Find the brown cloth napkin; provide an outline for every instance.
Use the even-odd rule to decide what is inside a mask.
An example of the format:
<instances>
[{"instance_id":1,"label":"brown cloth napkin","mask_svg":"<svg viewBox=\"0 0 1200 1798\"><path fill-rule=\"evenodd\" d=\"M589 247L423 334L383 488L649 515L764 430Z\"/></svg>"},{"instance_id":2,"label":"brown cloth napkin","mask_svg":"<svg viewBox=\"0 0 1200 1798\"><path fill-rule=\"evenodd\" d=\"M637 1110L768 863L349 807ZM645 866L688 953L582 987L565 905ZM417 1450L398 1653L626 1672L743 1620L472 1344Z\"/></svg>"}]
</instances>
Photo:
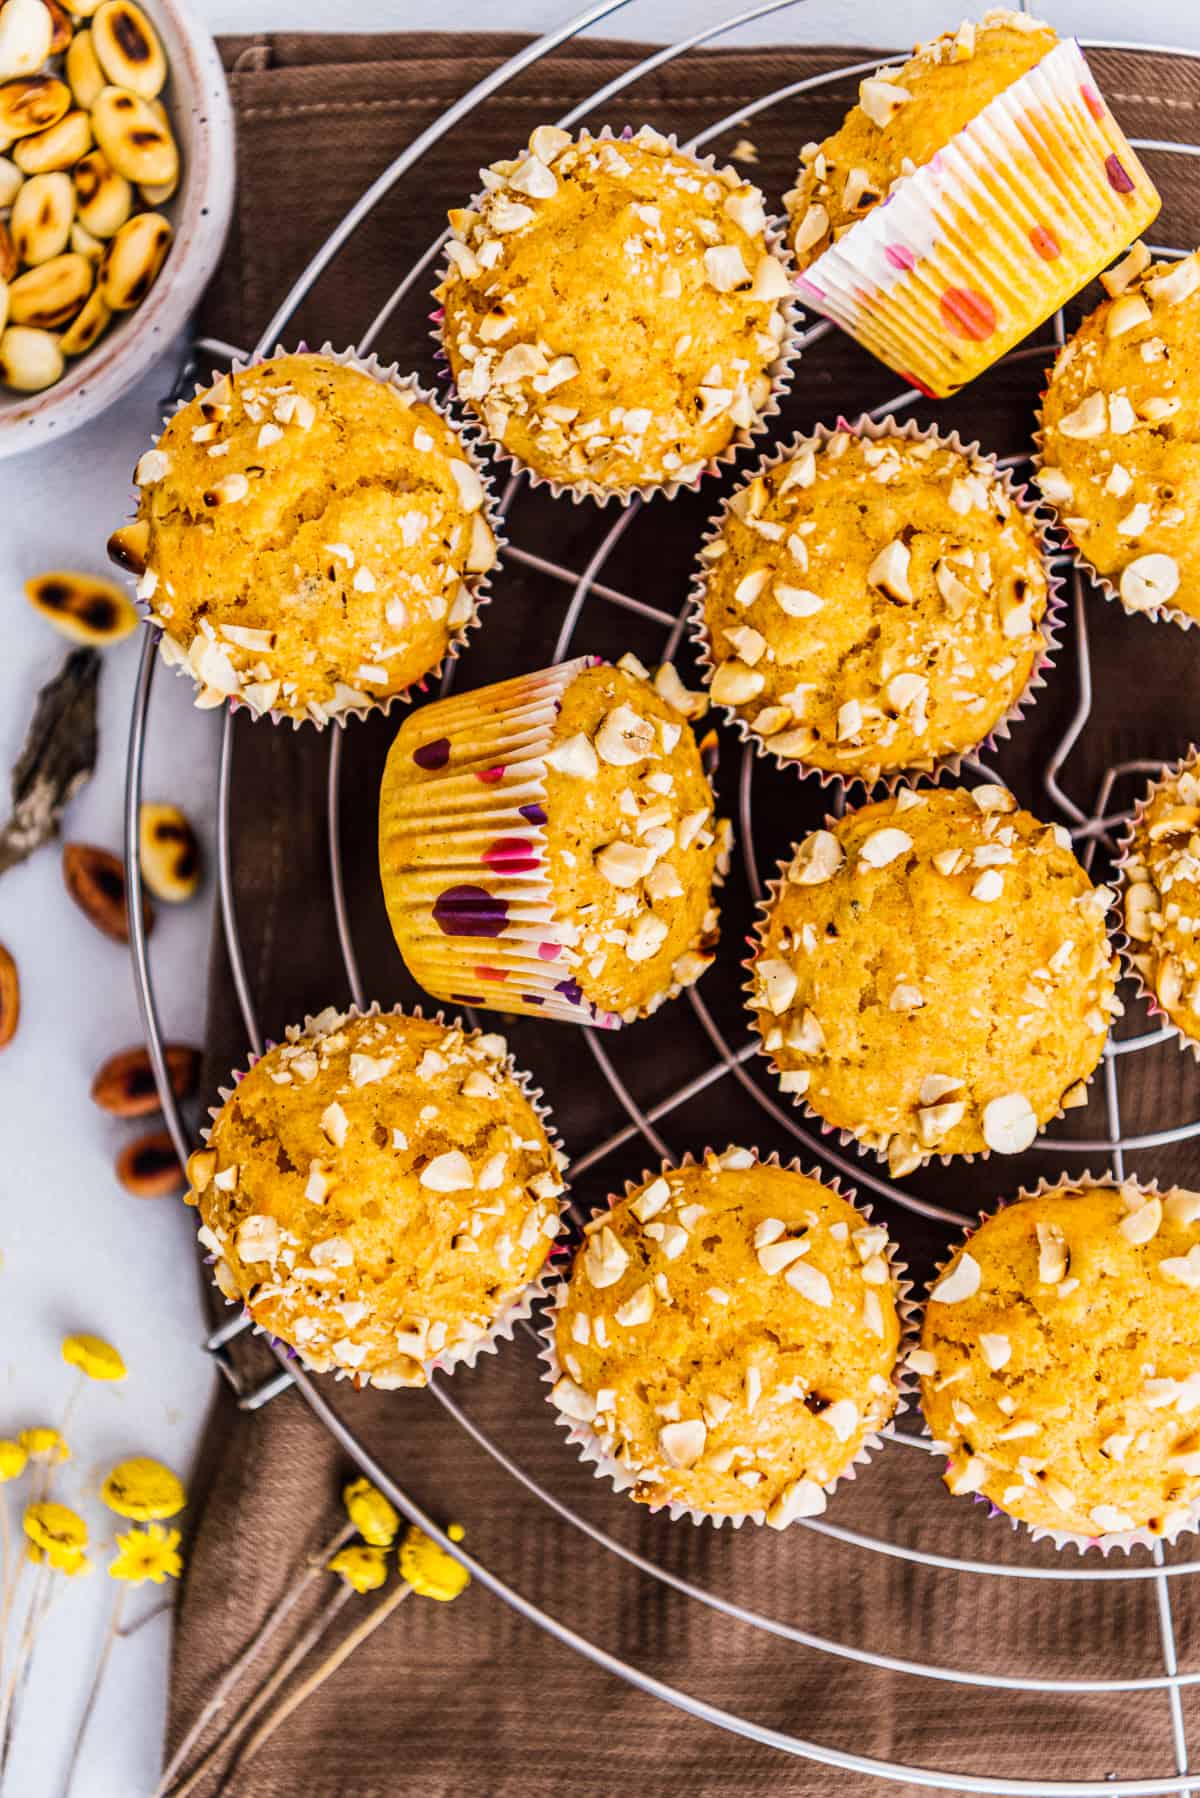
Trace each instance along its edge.
<instances>
[{"instance_id":1,"label":"brown cloth napkin","mask_svg":"<svg viewBox=\"0 0 1200 1798\"><path fill-rule=\"evenodd\" d=\"M512 1479L429 1392L376 1394L325 1381L320 1389L390 1472L434 1517L464 1521L470 1550L539 1607L646 1673L750 1720L846 1752L930 1769L1031 1779L1167 1775L1175 1769L1163 1692L1072 1697L991 1688L987 1676L1152 1677L1162 1671L1154 1584L1033 1581L930 1569L808 1529L718 1531L647 1514L590 1477L563 1442L543 1397L533 1346L526 1335L441 1386L454 1405L591 1530L722 1599L802 1634L766 1633L642 1574ZM410 1601L221 1789L251 1798L559 1798L646 1789L667 1795L864 1794L882 1789L864 1774L793 1757L691 1719L560 1646L477 1585L452 1606ZM204 321L221 338L249 347L313 249L372 178L442 108L516 47L516 39L434 36L236 39L225 44L241 134L237 224ZM222 1389L208 1431L175 1647L168 1746L337 1517L337 1490L350 1466L294 1391L248 1414ZM249 976L265 1035L348 993L330 902L326 799L330 737L238 723L233 784L234 891ZM476 171L635 60L629 45L576 43L489 101L390 194L302 306L286 341L355 342L402 272L475 185ZM1104 767L1117 759L1174 757L1195 733L1200 642L1168 626L1135 621L1089 594L1095 709L1061 777L1089 811ZM1077 1567L943 1491L932 1456L894 1443L835 1498L829 1523L947 1556ZM649 76L589 123L652 123L685 137L752 97L859 57L844 50L698 51ZM374 867L378 776L395 724L353 722L344 737L342 849L355 945L369 995L385 1003L418 1000L388 934ZM546 662L570 590L510 559L457 679L472 686ZM509 1036L543 1083L570 1150L582 1156L626 1123L581 1031L518 1021ZM617 545L602 578L672 613L681 606L701 523L714 506L712 491L652 506ZM1102 87L1132 134L1200 139L1200 68L1153 53L1094 53ZM640 1104L650 1107L714 1063L714 1048L684 999L603 1045ZM886 402L902 385L848 340L831 335L802 360L783 424L788 430ZM913 410L1003 453L1027 445L1044 361L1036 357L988 374L957 400ZM758 146L753 172L774 205L790 181L800 143L831 130L855 95L846 80L774 107L713 146L726 155L741 136ZM738 1139L793 1154L796 1143L728 1073L658 1123L672 1153ZM1035 711L991 759L1028 805L1050 816L1041 770L1075 707L1079 668L1072 629ZM1195 1065L1170 1045L1120 1068L1124 1128L1147 1132L1200 1113ZM1104 1155L1040 1154L925 1174L910 1189L967 1213L1019 1183L1104 1164ZM521 492L511 512L511 537L524 548L581 569L613 517ZM751 786L757 863L764 872L822 809L818 791L760 763ZM700 991L733 1045L746 1041L738 963L753 904L741 859L725 896L723 954ZM664 630L593 597L572 648L660 659ZM212 1086L246 1058L246 1039L219 941L210 984L209 1067ZM1191 246L1200 234L1200 201L1183 158L1149 157L1166 202L1156 242ZM431 374L425 279L385 332L381 349ZM876 1669L807 1644L803 1634L982 1677L977 1686ZM587 1207L655 1158L637 1137L586 1170L575 1195ZM888 1201L880 1209L922 1278L947 1238L945 1230ZM1129 1171L1200 1184L1200 1149L1195 1144L1132 1156ZM1191 1666L1200 1622L1200 1586L1173 1580L1180 1664ZM736 809L740 748L724 729L720 799ZM247 1382L274 1369L262 1343L239 1342L233 1358ZM1104 1137L1104 1103L1097 1097L1062 1133ZM1183 1710L1200 1742L1200 1709L1187 1690ZM307 1614L329 1602L331 1576Z\"/></svg>"}]
</instances>

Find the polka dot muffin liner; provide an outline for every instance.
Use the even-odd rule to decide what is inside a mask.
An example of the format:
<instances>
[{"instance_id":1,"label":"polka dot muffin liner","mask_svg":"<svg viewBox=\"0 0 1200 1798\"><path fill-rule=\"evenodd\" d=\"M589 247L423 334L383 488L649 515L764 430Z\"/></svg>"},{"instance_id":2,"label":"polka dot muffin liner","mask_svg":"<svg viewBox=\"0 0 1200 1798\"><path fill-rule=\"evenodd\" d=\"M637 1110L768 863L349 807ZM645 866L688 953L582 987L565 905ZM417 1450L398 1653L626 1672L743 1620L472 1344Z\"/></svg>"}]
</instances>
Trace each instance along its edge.
<instances>
[{"instance_id":1,"label":"polka dot muffin liner","mask_svg":"<svg viewBox=\"0 0 1200 1798\"><path fill-rule=\"evenodd\" d=\"M422 729L411 759L424 779L398 790L405 804L398 804L385 775L380 812L381 857L388 857L385 893L395 936L412 976L437 999L614 1030L644 1013L603 1011L587 999L575 974L583 958L576 946L577 931L557 915L547 859L547 761L562 697L580 673L602 661L586 655L534 673L436 702L418 714ZM401 837L421 848L401 865L391 845ZM652 1009L683 989L674 981L645 1009ZM714 871L714 892L723 882L721 864Z\"/></svg>"},{"instance_id":2,"label":"polka dot muffin liner","mask_svg":"<svg viewBox=\"0 0 1200 1798\"><path fill-rule=\"evenodd\" d=\"M947 397L982 373L1091 280L1139 235L1160 210L1160 197L1109 109L1076 40L1066 39L991 101L927 163L895 183L888 198L861 217L801 273L796 288L803 302L836 323L912 385L932 397Z\"/></svg>"},{"instance_id":3,"label":"polka dot muffin liner","mask_svg":"<svg viewBox=\"0 0 1200 1798\"><path fill-rule=\"evenodd\" d=\"M978 442L964 443L957 432L941 433L935 426L921 427L913 420L873 420L865 413L854 423L840 417L832 428L819 423L811 433L799 433L765 454L709 521L691 579L689 633L696 646L705 684L710 687L715 669L704 610L709 576L704 550L722 536L733 504L754 480L809 448L821 450L837 432L847 432L868 441L930 442L983 463L1036 533L1047 580L1046 606L1038 627L1043 640L1024 688L990 730L967 750L930 758L929 766L900 769L872 780L862 772L817 768L800 757L782 757L771 749L771 739L754 730L740 709L728 703L717 707L742 740L761 757L793 771L802 779L814 774L822 787L849 790L861 786L865 792L894 794L901 785L937 784L943 776L958 777L966 757L992 753L1033 706L1059 651L1064 614L1063 583L1050 562L1058 546L1050 533L1050 512L1027 484L1018 484L993 456L981 452Z\"/></svg>"},{"instance_id":4,"label":"polka dot muffin liner","mask_svg":"<svg viewBox=\"0 0 1200 1798\"><path fill-rule=\"evenodd\" d=\"M507 1300L489 1327L471 1342L455 1345L422 1363L426 1383L433 1373L451 1374L461 1366L474 1369L481 1355L496 1355L502 1342L511 1341L518 1326L532 1317L535 1306L549 1295L551 1262L549 1253L539 1275ZM554 1125L550 1108L529 1072L517 1067L510 1050L503 1065L543 1125L564 1177L568 1166L563 1142ZM321 1370L310 1367L301 1350L252 1322L252 1334L261 1335L312 1372L328 1372L335 1380L350 1380L358 1387L374 1384L378 1390L396 1389L392 1381L383 1382L362 1371L343 1367ZM213 1125L236 1088L262 1056L250 1053L244 1066L232 1071L229 1085L217 1087L220 1105L207 1109L211 1123L200 1130L201 1144L209 1147ZM341 1021L386 1015L424 1019L427 1015L420 1005L408 1008L397 1005L385 1008L375 1001L364 1009L352 1005L337 1013ZM459 1028L468 1039L484 1034L437 1010L427 1020L448 1029ZM213 1275L214 1283L226 1306L242 1306L245 1315L251 1316L240 1297L229 1298ZM568 1203L566 1191L559 1199L560 1220ZM205 1258L214 1269L220 1257L210 1251ZM278 1045L269 1039L264 1054ZM305 1027L312 1020L306 1014Z\"/></svg>"},{"instance_id":5,"label":"polka dot muffin liner","mask_svg":"<svg viewBox=\"0 0 1200 1798\"><path fill-rule=\"evenodd\" d=\"M1128 1553L1137 1546L1152 1549L1160 1543L1168 1545L1200 1528L1200 1499L1195 1502L1179 1520L1159 1536L1144 1528L1086 1536L1074 1531L1054 1530L1014 1517L981 1493L972 1493L972 1499L987 1510L988 1519L1004 1519L1014 1531L1025 1532L1034 1542L1050 1541L1058 1551L1071 1547L1082 1553L1095 1549L1105 1556L1113 1552ZM1094 1176L1086 1170L1076 1178L1063 1177L1053 1181L1041 1178L1033 1188L1020 1187L1015 1198L999 1200L991 1212L980 1209L978 1224L969 1226L936 1268L926 1292L925 1303L958 1252L969 1243L978 1228L997 1212L1030 1199L1056 1193L1098 1189L1128 1188L1148 1197L1160 1194L1158 1181L1144 1182L1110 1173ZM950 1445L931 1437L935 1449L946 1456L948 1469L952 1453Z\"/></svg>"},{"instance_id":6,"label":"polka dot muffin liner","mask_svg":"<svg viewBox=\"0 0 1200 1798\"><path fill-rule=\"evenodd\" d=\"M777 1066L757 1027L754 968L758 956L765 945L766 929L773 908L786 882L787 874L800 843L779 861L775 878L768 880L763 898L759 901L753 930L749 938L750 954L741 964L747 976L743 989L755 1034L757 1053L767 1061L773 1074L779 1079L787 1071ZM829 1123L809 1103L804 1093L788 1092L787 1097L824 1136L835 1136L841 1148L852 1147L862 1157L873 1154L878 1162L887 1165L887 1149L874 1149L849 1130ZM966 1164L990 1159L993 1151L986 1147L972 1152L944 1154L932 1150L915 1166ZM1101 1054L1095 1066L1087 1075L1072 1083L1073 1088L1089 1089L1104 1061ZM1052 1124L1066 1115L1068 1107L1061 1107L1039 1126L1038 1137ZM836 814L827 813L822 828L831 831L840 820ZM1110 953L1114 948L1112 937L1108 935Z\"/></svg>"},{"instance_id":7,"label":"polka dot muffin liner","mask_svg":"<svg viewBox=\"0 0 1200 1798\"><path fill-rule=\"evenodd\" d=\"M800 353L799 329L802 312L794 298L776 302L785 325L778 352L766 370L771 391L749 427L738 427L726 448L707 462L693 481L653 481L614 487L588 479L568 483L543 475L480 429L497 462L507 467L513 476L524 476L534 488L545 487L556 498L567 497L577 504L589 499L604 507L611 501L626 508L636 499L646 501L660 494L670 501L681 491L696 490L706 478L717 476L769 429L791 387ZM794 282L794 267L785 232L786 221L768 215L765 230L765 244ZM715 156L697 157L679 148L676 134L661 134L673 152L688 157L704 175L716 173L719 166ZM431 315L439 361L451 381L449 357L443 340L444 309L440 305ZM627 142L637 134L631 125L616 131L607 125L598 132L583 134L595 142ZM437 282L439 288L449 273L448 252L443 258ZM478 206L483 196L478 192L469 203L471 210Z\"/></svg>"},{"instance_id":8,"label":"polka dot muffin liner","mask_svg":"<svg viewBox=\"0 0 1200 1798\"><path fill-rule=\"evenodd\" d=\"M1134 983L1139 997L1145 1002L1151 1018L1172 1032L1178 1049L1200 1062L1200 1014L1196 1018L1196 1036L1189 1036L1170 1016L1159 998L1157 991L1138 966L1136 958L1154 945L1134 941L1129 935L1125 918L1124 899L1133 879L1129 865L1135 858L1136 837L1144 817L1155 798L1175 785L1184 771L1200 773L1200 747L1191 744L1184 756L1165 766L1159 777L1151 783L1139 800L1119 842L1115 868L1119 880L1115 910L1118 921L1116 939L1125 975Z\"/></svg>"},{"instance_id":9,"label":"polka dot muffin liner","mask_svg":"<svg viewBox=\"0 0 1200 1798\"><path fill-rule=\"evenodd\" d=\"M471 615L452 634L439 660L417 681L396 693L377 696L347 687L345 701L336 709L311 707L304 718L275 707L264 714L275 724L287 722L295 729L312 722L320 731L331 721L343 728L348 718L379 712L387 715L396 704L407 704L438 681L446 667L457 659L490 596L492 570L464 579L473 601ZM501 515L488 466L478 450L479 430L472 423L464 424L445 401L420 383L416 376L399 373L399 364L382 365L374 354L362 357L353 349L337 351L326 341L316 353L343 367L353 368L427 405L457 434L465 458L484 487L483 513L496 544L497 566L505 544ZM189 665L186 648L169 634L168 621L154 611L147 572L139 580L136 592L148 622L160 630L159 653L164 663L197 687L196 705L209 706L200 696L201 686ZM279 344L273 352L251 359L235 358L228 372L233 375L292 354L305 353L308 347L301 343L294 352ZM228 701L231 710L246 709L253 717L263 715L234 695ZM162 418L163 427L191 401L186 395ZM211 383L196 383L193 396L209 391ZM157 434L150 447L157 448Z\"/></svg>"},{"instance_id":10,"label":"polka dot muffin liner","mask_svg":"<svg viewBox=\"0 0 1200 1798\"><path fill-rule=\"evenodd\" d=\"M919 1318L906 1268L889 1234L885 1249L900 1326L896 1360L891 1377L897 1399L889 1425L914 1403L916 1380L906 1360L916 1341ZM554 1408L555 1421L596 1479L608 1481L617 1493L627 1494L640 1479L605 1448L593 1429ZM553 1405L551 1390L564 1373L557 1351L556 1333L557 1315L566 1303L570 1285L572 1261L561 1264L561 1275L540 1327L542 1374L546 1401ZM859 1201L854 1188L843 1188L838 1177L828 1177L817 1167L807 1168L797 1158L782 1162L777 1152L761 1158L757 1150L729 1146L718 1156L745 1155L747 1165L779 1167L814 1180L852 1205L865 1224L872 1222L872 1207ZM727 1523L735 1530L747 1522L763 1527L768 1522L765 1508L734 1515L701 1510L675 1500L643 1507L652 1515L665 1511L672 1522L688 1517L696 1526L709 1525L718 1529ZM868 1432L850 1464L821 1488L827 1499L841 1482L855 1480L858 1468L866 1465L884 1442L886 1430ZM680 1162L663 1161L657 1170L645 1170L639 1180L626 1180L623 1198L657 1177L685 1167L701 1164L718 1152L706 1148L697 1154L686 1153ZM619 1200L614 1196L591 1209L593 1219L607 1215ZM792 1518L789 1528L802 1519Z\"/></svg>"}]
</instances>

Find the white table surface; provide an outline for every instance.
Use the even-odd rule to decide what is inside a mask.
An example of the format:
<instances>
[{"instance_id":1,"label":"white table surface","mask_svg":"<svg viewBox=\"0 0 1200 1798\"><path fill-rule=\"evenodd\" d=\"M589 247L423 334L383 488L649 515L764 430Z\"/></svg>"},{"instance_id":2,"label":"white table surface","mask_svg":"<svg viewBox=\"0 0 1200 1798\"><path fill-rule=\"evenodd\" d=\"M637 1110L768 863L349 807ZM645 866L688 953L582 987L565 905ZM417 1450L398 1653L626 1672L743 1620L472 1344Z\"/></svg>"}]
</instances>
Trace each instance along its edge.
<instances>
[{"instance_id":1,"label":"white table surface","mask_svg":"<svg viewBox=\"0 0 1200 1798\"><path fill-rule=\"evenodd\" d=\"M110 1521L93 1497L109 1463L131 1452L153 1453L187 1474L215 1377L202 1347L192 1217L178 1203L137 1203L120 1190L111 1172L114 1153L131 1129L97 1113L87 1096L92 1074L106 1054L139 1039L138 1017L127 957L95 932L63 895L59 853L49 848L0 880L0 937L19 963L23 984L22 1026L0 1065L0 1124L5 1151L0 1203L0 1437L30 1423L57 1421L72 1376L59 1359L60 1338L71 1329L92 1329L118 1344L131 1370L122 1387L91 1386L70 1433L76 1458L59 1478L59 1496L80 1501L100 1539ZM0 589L5 597L5 636L0 658L0 762L10 767L26 728L34 690L58 668L66 647L20 597L24 578L53 566L104 569L104 538L130 504L129 472L155 424L157 399L170 382L164 365L106 417L45 452L0 463ZM67 1754L111 1598L111 1582L100 1572L64 1596L47 1624L35 1665L5 1798L60 1798ZM170 1625L162 1616L117 1647L72 1798L143 1798L156 1783ZM217 734L215 717L193 711L182 683L159 672L153 702L145 792L183 805L211 846ZM96 776L71 809L67 835L119 848L127 718L139 651L136 637L107 654L101 688L101 754ZM212 881L201 899L184 908L161 907L152 946L164 1023L170 1036L200 1042ZM1200 47L1200 11L1191 0L1145 0L1132 14L1126 0L1049 0L1042 10L1063 33ZM814 0L751 29L762 40L860 42L887 31L884 15L858 0ZM340 28L347 10L333 0L196 0L214 31ZM570 0L441 0L436 24L446 29L546 30L565 16ZM655 40L680 35L734 8L734 0L637 0L598 30ZM355 30L428 28L431 15L408 0L356 0ZM933 33L959 15L954 0L911 0L901 11L907 40ZM150 1609L156 1589L145 1587L137 1603Z\"/></svg>"}]
</instances>

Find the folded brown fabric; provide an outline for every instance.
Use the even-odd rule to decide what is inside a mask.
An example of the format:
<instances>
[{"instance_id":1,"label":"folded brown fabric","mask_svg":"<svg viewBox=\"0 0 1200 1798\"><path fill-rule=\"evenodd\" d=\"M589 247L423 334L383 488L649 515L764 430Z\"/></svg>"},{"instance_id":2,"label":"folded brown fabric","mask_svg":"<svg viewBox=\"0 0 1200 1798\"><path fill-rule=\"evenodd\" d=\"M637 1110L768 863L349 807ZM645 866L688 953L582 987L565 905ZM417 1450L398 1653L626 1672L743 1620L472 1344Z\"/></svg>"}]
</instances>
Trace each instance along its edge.
<instances>
[{"instance_id":1,"label":"folded brown fabric","mask_svg":"<svg viewBox=\"0 0 1200 1798\"><path fill-rule=\"evenodd\" d=\"M812 1529L719 1531L648 1515L589 1476L556 1431L527 1335L431 1392L372 1393L325 1381L320 1389L393 1477L437 1519L459 1518L480 1561L571 1630L656 1678L754 1723L851 1754L960 1774L1057 1779L1168 1775L1174 1766L1165 1693L1069 1696L992 1688L988 1676L1155 1677L1162 1667L1154 1582L1035 1581L932 1569ZM413 1598L307 1702L254 1760L200 1786L249 1798L558 1798L645 1789L666 1795L863 1794L881 1789L868 1776L802 1760L686 1716L564 1648L477 1585L451 1606ZM267 37L227 41L240 138L237 223L204 320L207 331L249 348L311 253L373 176L453 99L516 47L517 39L426 36ZM174 1653L169 1748L311 1550L336 1527L338 1487L351 1465L294 1391L249 1414L222 1388L207 1434ZM264 1035L349 993L330 904L326 795L330 737L238 722L233 785L234 891L246 963ZM475 185L477 170L637 59L631 46L589 41L536 66L437 145L373 213L285 330L286 343L356 342L406 268ZM1088 594L1094 711L1060 778L1089 811L1104 769L1116 760L1176 756L1194 735L1198 644L1172 627L1133 620ZM933 1456L895 1443L838 1494L827 1523L929 1553L1058 1570L1080 1566L943 1492ZM686 136L759 94L837 67L865 52L777 48L699 52L655 72L587 122L653 124ZM344 735L341 846L355 946L369 998L417 1002L387 929L374 866L377 783L394 724L353 722ZM581 1031L520 1021L508 1032L518 1058L540 1077L570 1151L581 1157L628 1122ZM549 660L569 588L510 559L457 678L475 686ZM1157 54L1095 52L1100 83L1130 134L1200 139L1200 64ZM711 496L682 498L633 523L603 569L606 583L676 613ZM652 1106L713 1065L715 1051L685 999L602 1045L641 1106ZM816 1162L830 1145L794 1142L729 1071L657 1124L672 1153L740 1139ZM913 410L1005 454L1027 446L1045 363L1038 357L994 370L954 401ZM901 384L849 341L830 335L802 359L783 430L886 403ZM757 146L756 176L774 204L791 180L800 143L831 130L855 95L843 80L765 111L712 146L727 155L739 137ZM1071 630L1045 693L993 761L1028 806L1054 817L1042 772L1075 707L1080 668ZM1196 1065L1168 1044L1120 1067L1124 1129L1144 1133L1200 1114ZM953 1166L912 1179L911 1190L967 1214L1021 1183L1104 1165L1105 1155L1074 1152ZM524 492L512 506L510 535L522 548L582 569L613 518ZM823 809L818 792L760 763L752 779L754 845L763 874ZM700 995L735 1049L747 1040L737 962L754 907L740 857L724 903L725 946ZM572 647L660 660L664 630L593 596ZM246 1059L245 1035L219 940L209 982L209 1087ZM1155 241L1191 247L1200 233L1200 202L1185 159L1150 157L1166 203ZM430 376L427 277L384 330L379 349ZM655 1152L635 1133L586 1169L574 1191L586 1207L643 1170ZM946 1241L946 1230L886 1201L883 1216L922 1276ZM1191 1143L1132 1156L1128 1171L1200 1185L1200 1147ZM814 1638L981 1677L974 1685L871 1667L822 1650ZM1200 1594L1186 1576L1172 1581L1180 1663L1189 1666L1200 1621ZM451 1402L555 1499L554 1508L509 1476L448 1411ZM736 813L740 748L723 729L720 798ZM242 1339L233 1360L249 1384L275 1367L262 1344ZM1080 1139L1107 1135L1099 1096L1066 1127ZM243 1703L282 1651L278 1643L237 1691ZM612 1552L608 1542L665 1570L666 1585ZM330 1575L296 1616L317 1615L335 1590ZM749 1627L730 1606L775 1620L775 1634ZM690 1582L725 1609L686 1594Z\"/></svg>"}]
</instances>

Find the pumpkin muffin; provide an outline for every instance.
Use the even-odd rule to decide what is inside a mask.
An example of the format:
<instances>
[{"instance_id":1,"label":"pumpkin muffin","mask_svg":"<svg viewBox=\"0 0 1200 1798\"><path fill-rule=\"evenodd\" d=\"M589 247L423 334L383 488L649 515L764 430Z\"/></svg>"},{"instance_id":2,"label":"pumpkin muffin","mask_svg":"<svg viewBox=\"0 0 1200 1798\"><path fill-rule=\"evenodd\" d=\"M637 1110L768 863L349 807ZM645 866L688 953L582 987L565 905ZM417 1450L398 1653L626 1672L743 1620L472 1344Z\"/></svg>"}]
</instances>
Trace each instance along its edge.
<instances>
[{"instance_id":1,"label":"pumpkin muffin","mask_svg":"<svg viewBox=\"0 0 1200 1798\"><path fill-rule=\"evenodd\" d=\"M255 711L317 722L389 701L437 668L473 622L480 580L497 558L485 488L466 440L419 391L359 363L304 353L284 355L223 376L177 411L134 472L141 493L137 524L114 536L113 554L127 563L132 540L152 621L163 630L163 655L192 674L204 707L239 698Z\"/></svg>"},{"instance_id":2,"label":"pumpkin muffin","mask_svg":"<svg viewBox=\"0 0 1200 1798\"><path fill-rule=\"evenodd\" d=\"M1135 1184L1081 1182L1021 1197L985 1221L951 1259L930 1293L919 1349L908 1358L921 1377L923 1407L931 1432L951 1458L944 1479L953 1493L980 1493L1010 1516L1042 1530L1093 1539L1140 1531L1168 1537L1192 1519L1200 1493L1200 1195L1175 1188L1163 1193Z\"/></svg>"},{"instance_id":3,"label":"pumpkin muffin","mask_svg":"<svg viewBox=\"0 0 1200 1798\"><path fill-rule=\"evenodd\" d=\"M1193 750L1183 763L1165 773L1139 805L1123 847L1121 862L1123 918L1128 944L1125 957L1136 972L1144 992L1151 996L1193 1051L1200 1055L1200 751Z\"/></svg>"},{"instance_id":4,"label":"pumpkin muffin","mask_svg":"<svg viewBox=\"0 0 1200 1798\"><path fill-rule=\"evenodd\" d=\"M898 1177L936 1156L1023 1152L1046 1123L1086 1099L1085 1086L1102 1053L1111 1017L1118 1014L1115 962L1105 932L1106 887L1093 887L1061 827L1041 824L999 786L900 792L848 814L804 839L781 876L760 926L752 968L750 1008L783 1090L804 1101L819 1118L875 1151Z\"/></svg>"},{"instance_id":5,"label":"pumpkin muffin","mask_svg":"<svg viewBox=\"0 0 1200 1798\"><path fill-rule=\"evenodd\" d=\"M695 594L701 637L712 672L711 693L779 759L866 782L902 771L926 771L975 747L1008 718L1032 680L1049 642L1043 625L1050 588L1037 523L1020 505L995 462L931 433L923 436L887 421L881 429L819 431L761 470L734 496L703 554Z\"/></svg>"},{"instance_id":6,"label":"pumpkin muffin","mask_svg":"<svg viewBox=\"0 0 1200 1798\"><path fill-rule=\"evenodd\" d=\"M614 667L586 658L427 706L404 721L389 756L381 794L380 855L384 894L396 940L414 978L439 999L612 1026L646 1014L699 978L713 960L720 925L713 893L726 868L731 835L728 824L714 817L714 792L688 719L705 706L703 695L687 694L669 664L652 682L634 657Z\"/></svg>"},{"instance_id":7,"label":"pumpkin muffin","mask_svg":"<svg viewBox=\"0 0 1200 1798\"><path fill-rule=\"evenodd\" d=\"M1152 263L1147 249L1139 242L1121 264L1101 279L1110 296L1087 316L1056 357L1042 405L1039 485L1086 563L1127 611L1187 624L1200 617L1200 553L1193 528L1200 503L1200 382L1194 366L1200 327L1200 251L1173 263Z\"/></svg>"},{"instance_id":8,"label":"pumpkin muffin","mask_svg":"<svg viewBox=\"0 0 1200 1798\"><path fill-rule=\"evenodd\" d=\"M758 1161L752 1150L734 1149L659 1174L592 1220L550 1328L555 1381L550 1396L577 1442L603 1456L621 1485L641 1504L682 1506L696 1514L763 1520L777 1528L825 1510L827 1490L850 1468L896 1409L901 1290L890 1267L888 1236L840 1194L793 1169Z\"/></svg>"},{"instance_id":9,"label":"pumpkin muffin","mask_svg":"<svg viewBox=\"0 0 1200 1798\"><path fill-rule=\"evenodd\" d=\"M202 1243L216 1259L215 1279L228 1300L242 1300L255 1323L297 1351L307 1366L387 1387L423 1385L430 1370L469 1360L498 1333L507 1334L558 1233L563 1161L501 1038L401 1013L342 1014L332 1007L294 1028L241 1078L215 1115L207 1145L188 1160L189 1202L200 1206Z\"/></svg>"},{"instance_id":10,"label":"pumpkin muffin","mask_svg":"<svg viewBox=\"0 0 1200 1798\"><path fill-rule=\"evenodd\" d=\"M624 139L538 127L522 155L484 171L485 190L470 208L451 212L447 270L436 297L444 304L443 340L459 394L512 459L574 494L606 499L614 493L694 484L706 469L760 426L783 368L790 290L786 268L774 251L760 192L731 169L712 169L647 127Z\"/></svg>"}]
</instances>

